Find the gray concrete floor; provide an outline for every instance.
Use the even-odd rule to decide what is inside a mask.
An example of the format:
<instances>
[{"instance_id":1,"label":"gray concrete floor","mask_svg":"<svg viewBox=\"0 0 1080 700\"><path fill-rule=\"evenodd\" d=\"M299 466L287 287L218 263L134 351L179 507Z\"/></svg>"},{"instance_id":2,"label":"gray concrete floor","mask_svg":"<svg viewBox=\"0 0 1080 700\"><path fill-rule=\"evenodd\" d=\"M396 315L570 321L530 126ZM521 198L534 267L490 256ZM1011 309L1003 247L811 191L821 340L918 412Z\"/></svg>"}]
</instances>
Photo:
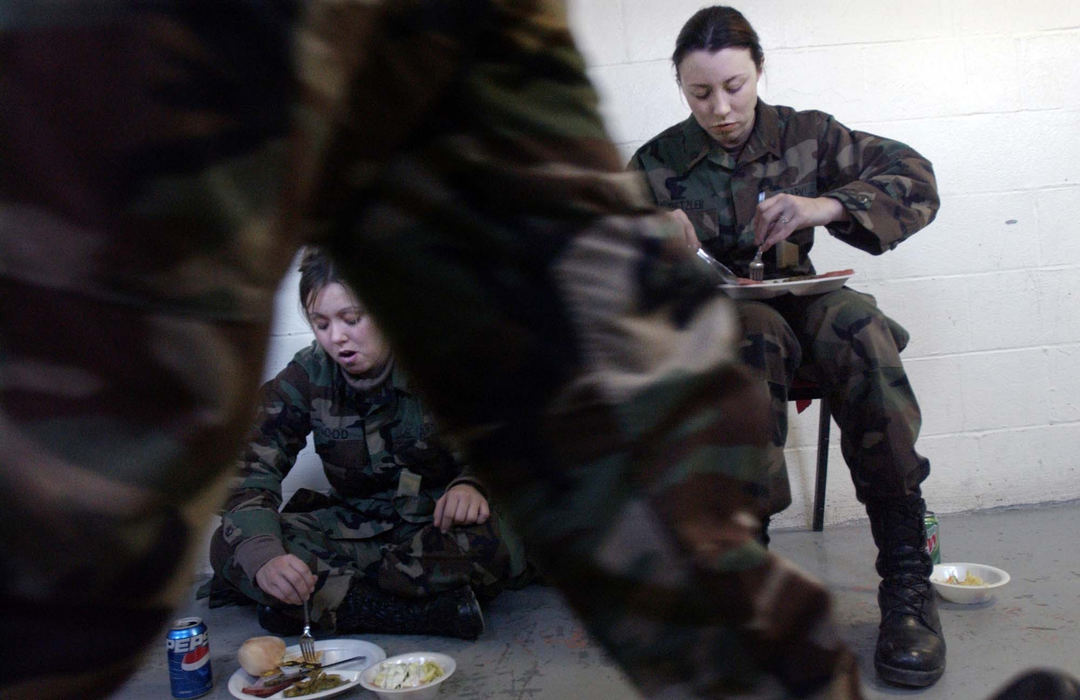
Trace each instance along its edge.
<instances>
[{"instance_id":1,"label":"gray concrete floor","mask_svg":"<svg viewBox=\"0 0 1080 700\"><path fill-rule=\"evenodd\" d=\"M785 531L773 533L773 548L824 580L835 594L835 614L841 634L858 655L867 699L915 696L928 700L985 698L1020 670L1036 666L1054 667L1080 677L1080 501L1064 504L940 516L943 560L988 563L1007 570L1013 579L994 600L974 607L941 602L940 609L948 645L948 669L937 685L920 691L895 688L878 683L871 665L877 625L875 553L866 522L829 527L825 532ZM459 670L443 687L441 698L575 699L600 697L609 700L638 697L624 677L595 644L552 588L536 586L502 595L486 608L487 630L476 643L428 636L357 635L382 647L390 655L421 649L448 653L456 658ZM179 613L201 615L209 625L215 684L207 698L230 698L227 681L238 667L234 654L247 637L263 634L250 608L227 607L209 610L203 601L192 601ZM168 700L170 692L163 647L149 651L142 668L114 698ZM345 700L376 697L356 687L335 697Z\"/></svg>"}]
</instances>

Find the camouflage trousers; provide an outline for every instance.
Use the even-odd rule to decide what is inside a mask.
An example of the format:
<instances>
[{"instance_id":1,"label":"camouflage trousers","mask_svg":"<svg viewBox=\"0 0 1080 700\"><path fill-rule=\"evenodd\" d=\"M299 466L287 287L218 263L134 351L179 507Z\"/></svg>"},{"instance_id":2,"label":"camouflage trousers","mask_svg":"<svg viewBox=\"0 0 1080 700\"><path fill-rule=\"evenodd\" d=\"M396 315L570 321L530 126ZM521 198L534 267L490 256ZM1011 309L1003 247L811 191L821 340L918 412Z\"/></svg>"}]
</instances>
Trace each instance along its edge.
<instances>
[{"instance_id":1,"label":"camouflage trousers","mask_svg":"<svg viewBox=\"0 0 1080 700\"><path fill-rule=\"evenodd\" d=\"M322 507L297 511L296 503L328 499L324 496L301 490L281 512L282 541L287 551L303 560L320 579L311 607L313 619L332 629L333 612L343 600L354 578L362 578L382 589L400 596L416 599L470 584L481 598L493 597L506 586L515 587L525 578L526 565L523 545L494 510L487 522L479 525L455 527L445 533L431 523L402 523L392 529L366 539L349 538L340 533L337 524L356 517L356 513L346 505L329 503ZM281 605L257 586L230 555L219 528L211 538L210 557L215 574L253 601L270 605Z\"/></svg>"},{"instance_id":2,"label":"camouflage trousers","mask_svg":"<svg viewBox=\"0 0 1080 700\"><path fill-rule=\"evenodd\" d=\"M645 695L719 697L756 690L767 676L792 693L859 697L855 660L832 629L828 594L820 583L758 544L755 505L766 482L761 460L768 411L764 389L738 361L736 316L681 243L676 225L649 210L599 125L593 92L566 25L565 8L556 0L412 3L307 3L317 17L297 34L284 3L277 14L260 3L26 3L66 11L0 27L5 109L0 111L0 262L0 571L4 658L19 659L0 680L3 698L102 697L129 675L189 588L190 575L250 420L277 286L300 238L328 244L438 416L478 470L540 566ZM297 116L297 92L311 103ZM286 150L290 128L303 131Z\"/></svg>"},{"instance_id":3,"label":"camouflage trousers","mask_svg":"<svg viewBox=\"0 0 1080 700\"><path fill-rule=\"evenodd\" d=\"M858 500L887 499L919 493L919 485L929 474L929 462L914 450L921 424L921 413L899 356L910 338L904 328L881 312L872 296L845 288L821 295L807 296L786 295L765 301L739 301L737 305L744 335L740 350L741 359L767 382L770 400L770 438L767 461L771 483L766 512L777 513L791 503L784 454L788 428L788 388L796 377L813 381L826 390L833 415L840 429L842 453L849 468Z\"/></svg>"},{"instance_id":4,"label":"camouflage trousers","mask_svg":"<svg viewBox=\"0 0 1080 700\"><path fill-rule=\"evenodd\" d=\"M472 267L484 264L467 258L449 266L441 236L402 210L376 210L372 219L394 222L409 234L333 240L335 254L415 378L425 382L426 395L452 434L467 444L469 454L525 539L543 574L559 587L592 632L646 695L721 697L753 691L766 673L790 687L808 689L833 680L841 698L858 696L853 660L830 630L827 592L756 542L760 526L752 507L766 485L761 458L767 420L764 388L736 361L736 319L728 301L718 298L673 237L654 237L659 219L600 217L581 229L569 222L542 232L521 228L516 239L491 239L484 248L498 250L504 274L492 276ZM536 276L536 240L563 240L542 263L549 272ZM390 282L413 266L427 271L404 289ZM419 341L432 334L443 341L433 346ZM776 645L793 634L803 641Z\"/></svg>"}]
</instances>

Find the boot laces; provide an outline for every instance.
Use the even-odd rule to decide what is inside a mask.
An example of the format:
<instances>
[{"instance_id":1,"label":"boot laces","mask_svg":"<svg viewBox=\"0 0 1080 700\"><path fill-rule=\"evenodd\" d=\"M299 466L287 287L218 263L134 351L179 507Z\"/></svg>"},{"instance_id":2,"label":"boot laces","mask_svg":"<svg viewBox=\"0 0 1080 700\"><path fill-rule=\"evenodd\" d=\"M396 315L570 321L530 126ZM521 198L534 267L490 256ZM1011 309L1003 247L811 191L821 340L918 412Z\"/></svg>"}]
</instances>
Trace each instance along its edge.
<instances>
[{"instance_id":1,"label":"boot laces","mask_svg":"<svg viewBox=\"0 0 1080 700\"><path fill-rule=\"evenodd\" d=\"M913 574L899 574L890 576L883 581L881 588L883 595L882 608L885 616L896 615L914 616L926 623L924 611L934 592L927 579L921 576Z\"/></svg>"}]
</instances>

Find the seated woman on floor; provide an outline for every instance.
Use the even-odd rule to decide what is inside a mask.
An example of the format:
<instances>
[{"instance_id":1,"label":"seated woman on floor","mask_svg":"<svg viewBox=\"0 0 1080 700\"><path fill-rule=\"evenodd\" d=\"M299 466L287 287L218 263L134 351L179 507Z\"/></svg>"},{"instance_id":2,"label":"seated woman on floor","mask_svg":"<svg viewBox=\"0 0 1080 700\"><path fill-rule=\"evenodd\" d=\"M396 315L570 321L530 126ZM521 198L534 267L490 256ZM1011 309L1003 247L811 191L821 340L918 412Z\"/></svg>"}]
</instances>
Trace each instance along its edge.
<instances>
[{"instance_id":1,"label":"seated woman on floor","mask_svg":"<svg viewBox=\"0 0 1080 700\"><path fill-rule=\"evenodd\" d=\"M318 248L307 250L300 265L299 296L316 339L263 387L254 429L240 461L240 477L225 506L221 525L211 539L211 560L218 582L257 602L260 625L277 635L300 633L303 602L309 598L314 625L324 631L434 634L473 639L484 630L478 598L491 597L509 584L524 582L526 567L521 545L491 508L482 485L439 440L432 419L409 384L373 319L339 275L332 260ZM310 434L331 488L327 494L301 488L281 511L282 484Z\"/></svg>"}]
</instances>

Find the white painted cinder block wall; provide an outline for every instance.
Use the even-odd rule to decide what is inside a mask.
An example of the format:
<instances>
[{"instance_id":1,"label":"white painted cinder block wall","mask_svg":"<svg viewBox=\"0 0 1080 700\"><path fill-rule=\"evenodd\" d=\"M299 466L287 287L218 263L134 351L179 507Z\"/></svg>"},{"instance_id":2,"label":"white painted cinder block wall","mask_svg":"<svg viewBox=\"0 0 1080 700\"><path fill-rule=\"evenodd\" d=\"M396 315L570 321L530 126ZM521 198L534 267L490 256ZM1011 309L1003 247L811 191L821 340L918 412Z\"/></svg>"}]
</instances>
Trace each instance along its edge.
<instances>
[{"instance_id":1,"label":"white painted cinder block wall","mask_svg":"<svg viewBox=\"0 0 1080 700\"><path fill-rule=\"evenodd\" d=\"M756 0L734 3L759 31L766 54L761 93L766 102L827 110L847 125L904 140L933 161L943 206L935 222L890 253L873 258L819 232L813 258L819 270L855 268L852 286L875 295L882 307L913 334L904 359L924 413L920 450L933 464L924 490L929 506L940 513L1080 498L1080 167L1080 3L1051 0L917 0L896 4L839 1ZM674 83L669 58L681 23L704 4L698 0L570 0L573 23L601 94L611 133L627 156L646 139L689 113ZM812 506L817 405L793 419L788 453L795 503L775 520L777 526L806 527ZM862 517L833 430L826 523Z\"/></svg>"},{"instance_id":2,"label":"white painted cinder block wall","mask_svg":"<svg viewBox=\"0 0 1080 700\"><path fill-rule=\"evenodd\" d=\"M826 110L848 125L906 141L934 162L943 202L937 221L895 250L877 258L854 250L819 231L814 259L819 270L855 268L852 286L875 295L882 307L913 334L903 358L923 409L924 425L918 448L932 461L932 474L923 487L930 507L940 513L1080 498L1080 149L1080 2L1069 0L910 0L904 3L854 3L847 0L758 0L734 3L759 31L767 57L760 91L766 102ZM697 0L570 0L571 21L600 93L611 133L627 158L640 143L689 113L675 85L669 59L679 27L702 3ZM792 419L789 459L795 503L775 520L776 527L809 527L817 420L816 405ZM275 373L311 336L297 310L295 273L283 282L266 375ZM854 495L833 428L826 524L866 517ZM325 484L309 450L285 485L287 493L299 486Z\"/></svg>"}]
</instances>

